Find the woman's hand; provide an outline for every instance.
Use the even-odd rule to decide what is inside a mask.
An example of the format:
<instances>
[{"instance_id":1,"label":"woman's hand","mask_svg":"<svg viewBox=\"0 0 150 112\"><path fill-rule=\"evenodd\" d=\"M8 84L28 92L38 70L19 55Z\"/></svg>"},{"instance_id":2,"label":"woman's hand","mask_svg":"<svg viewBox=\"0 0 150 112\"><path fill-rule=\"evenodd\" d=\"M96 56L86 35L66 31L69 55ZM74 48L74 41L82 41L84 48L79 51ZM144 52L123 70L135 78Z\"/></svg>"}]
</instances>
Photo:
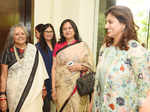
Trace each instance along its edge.
<instances>
[{"instance_id":1,"label":"woman's hand","mask_svg":"<svg viewBox=\"0 0 150 112\"><path fill-rule=\"evenodd\" d=\"M5 92L6 91L6 87L8 72L8 65L4 64L1 64L0 67L1 65L1 69L0 82L0 92ZM7 103L6 96L7 95L4 94L0 95L0 109L3 111L1 112L5 112L7 109Z\"/></svg>"},{"instance_id":2,"label":"woman's hand","mask_svg":"<svg viewBox=\"0 0 150 112\"><path fill-rule=\"evenodd\" d=\"M56 101L57 98L56 97L56 90L54 88L52 91L52 99L55 103Z\"/></svg>"},{"instance_id":3,"label":"woman's hand","mask_svg":"<svg viewBox=\"0 0 150 112\"><path fill-rule=\"evenodd\" d=\"M6 96L2 97L0 99L0 109L3 111L1 112L5 112L7 109L7 103Z\"/></svg>"},{"instance_id":4,"label":"woman's hand","mask_svg":"<svg viewBox=\"0 0 150 112\"><path fill-rule=\"evenodd\" d=\"M70 72L74 72L81 71L82 70L82 66L83 65L79 64L76 63L72 65L67 67Z\"/></svg>"},{"instance_id":5,"label":"woman's hand","mask_svg":"<svg viewBox=\"0 0 150 112\"><path fill-rule=\"evenodd\" d=\"M88 112L92 112L92 102L90 102Z\"/></svg>"},{"instance_id":6,"label":"woman's hand","mask_svg":"<svg viewBox=\"0 0 150 112\"><path fill-rule=\"evenodd\" d=\"M142 105L139 109L139 112L150 112L150 96L146 98Z\"/></svg>"},{"instance_id":7,"label":"woman's hand","mask_svg":"<svg viewBox=\"0 0 150 112\"><path fill-rule=\"evenodd\" d=\"M42 91L42 97L44 100L47 94L47 91L45 87Z\"/></svg>"},{"instance_id":8,"label":"woman's hand","mask_svg":"<svg viewBox=\"0 0 150 112\"><path fill-rule=\"evenodd\" d=\"M150 91L148 91L147 96L141 107L139 108L139 112L150 112Z\"/></svg>"}]
</instances>

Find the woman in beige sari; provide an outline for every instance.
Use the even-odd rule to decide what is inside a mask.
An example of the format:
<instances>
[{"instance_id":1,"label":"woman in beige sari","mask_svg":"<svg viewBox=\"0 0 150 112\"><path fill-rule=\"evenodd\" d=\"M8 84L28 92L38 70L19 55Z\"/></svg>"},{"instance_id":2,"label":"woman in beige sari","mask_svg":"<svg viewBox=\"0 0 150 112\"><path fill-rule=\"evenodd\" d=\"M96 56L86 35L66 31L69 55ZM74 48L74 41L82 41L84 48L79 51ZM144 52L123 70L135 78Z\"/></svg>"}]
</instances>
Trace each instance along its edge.
<instances>
[{"instance_id":1,"label":"woman in beige sari","mask_svg":"<svg viewBox=\"0 0 150 112\"><path fill-rule=\"evenodd\" d=\"M48 75L44 64L41 56L38 52L35 46L27 42L28 38L28 34L24 26L20 24L16 24L18 25L13 26L10 31L10 35L9 39L10 43L8 44L7 48L4 52L1 61L1 69L2 73L0 79L0 109L4 112L5 112L7 108L9 108L9 112L42 112L42 107L43 103L42 96L42 91L44 83L44 80L48 78Z\"/></svg>"},{"instance_id":2,"label":"woman in beige sari","mask_svg":"<svg viewBox=\"0 0 150 112\"><path fill-rule=\"evenodd\" d=\"M76 85L76 80L80 77L81 73L85 72L89 69L93 70L94 68L94 66L92 56L90 51L86 43L80 40L78 30L76 24L71 20L69 19L67 19L63 21L60 28L60 33L61 37L58 43L59 44L56 44L53 54L53 58L52 77L52 97L53 99L56 103L57 111L60 112L61 108L62 109L63 105L64 107L63 111L64 112L86 112L88 111L89 103L89 95L81 97L75 89ZM64 106L64 102L65 102L72 93L74 90L74 93L69 100L68 103Z\"/></svg>"}]
</instances>

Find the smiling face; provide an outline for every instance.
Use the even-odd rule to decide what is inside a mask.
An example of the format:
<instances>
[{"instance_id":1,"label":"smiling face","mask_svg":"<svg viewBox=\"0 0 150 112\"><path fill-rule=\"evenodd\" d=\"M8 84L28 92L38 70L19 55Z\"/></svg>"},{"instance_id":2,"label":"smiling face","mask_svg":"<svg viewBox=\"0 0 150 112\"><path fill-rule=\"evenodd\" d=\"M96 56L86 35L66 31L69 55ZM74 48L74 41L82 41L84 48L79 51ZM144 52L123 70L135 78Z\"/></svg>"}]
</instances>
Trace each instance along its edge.
<instances>
[{"instance_id":1,"label":"smiling face","mask_svg":"<svg viewBox=\"0 0 150 112\"><path fill-rule=\"evenodd\" d=\"M122 35L123 30L124 32L125 24L119 22L117 18L110 13L109 13L106 18L106 23L105 27L107 31L107 36L110 37L114 38L114 41L117 41L114 43L117 43L120 39Z\"/></svg>"},{"instance_id":2,"label":"smiling face","mask_svg":"<svg viewBox=\"0 0 150 112\"><path fill-rule=\"evenodd\" d=\"M53 28L49 27L45 29L44 34L45 35L43 35L45 40L48 41L50 41L53 37L54 34L52 29Z\"/></svg>"},{"instance_id":3,"label":"smiling face","mask_svg":"<svg viewBox=\"0 0 150 112\"><path fill-rule=\"evenodd\" d=\"M67 40L69 40L72 39L70 40L74 39L75 33L75 32L72 26L69 22L66 22L63 26L62 30L63 34L66 39Z\"/></svg>"},{"instance_id":4,"label":"smiling face","mask_svg":"<svg viewBox=\"0 0 150 112\"><path fill-rule=\"evenodd\" d=\"M14 43L18 45L22 45L26 44L27 38L27 37L24 31L21 27L17 27L14 29L13 40L14 38Z\"/></svg>"}]
</instances>

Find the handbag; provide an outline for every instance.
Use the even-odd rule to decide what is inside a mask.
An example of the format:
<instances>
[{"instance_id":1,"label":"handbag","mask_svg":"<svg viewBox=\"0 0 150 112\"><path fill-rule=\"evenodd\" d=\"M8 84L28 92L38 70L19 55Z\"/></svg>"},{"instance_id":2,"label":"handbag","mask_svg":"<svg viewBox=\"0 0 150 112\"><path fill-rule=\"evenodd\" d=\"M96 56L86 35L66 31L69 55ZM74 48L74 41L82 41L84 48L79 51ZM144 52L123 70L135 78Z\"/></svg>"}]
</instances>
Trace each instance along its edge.
<instances>
[{"instance_id":1,"label":"handbag","mask_svg":"<svg viewBox=\"0 0 150 112\"><path fill-rule=\"evenodd\" d=\"M84 75L77 79L76 84L78 93L80 96L84 96L92 93L94 89L95 77L95 72L91 71L90 72L86 72Z\"/></svg>"}]
</instances>

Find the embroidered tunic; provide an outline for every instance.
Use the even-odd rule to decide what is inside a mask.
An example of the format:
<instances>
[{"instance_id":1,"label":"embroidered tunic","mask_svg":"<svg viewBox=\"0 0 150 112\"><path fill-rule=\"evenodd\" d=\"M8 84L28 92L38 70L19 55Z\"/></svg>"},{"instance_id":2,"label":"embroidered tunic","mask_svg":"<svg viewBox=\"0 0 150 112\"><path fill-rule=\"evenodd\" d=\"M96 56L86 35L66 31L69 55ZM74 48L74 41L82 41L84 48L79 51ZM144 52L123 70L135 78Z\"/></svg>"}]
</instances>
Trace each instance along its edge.
<instances>
[{"instance_id":1,"label":"embroidered tunic","mask_svg":"<svg viewBox=\"0 0 150 112\"><path fill-rule=\"evenodd\" d=\"M146 93L150 88L150 81L149 62L149 58L150 56L147 50L140 45L137 41L133 40L129 41L129 51L121 50L118 48L112 46L108 47L102 47L100 51L99 61L98 63L96 76L95 87L94 97L93 112L136 112L144 99L146 97Z\"/></svg>"}]
</instances>

